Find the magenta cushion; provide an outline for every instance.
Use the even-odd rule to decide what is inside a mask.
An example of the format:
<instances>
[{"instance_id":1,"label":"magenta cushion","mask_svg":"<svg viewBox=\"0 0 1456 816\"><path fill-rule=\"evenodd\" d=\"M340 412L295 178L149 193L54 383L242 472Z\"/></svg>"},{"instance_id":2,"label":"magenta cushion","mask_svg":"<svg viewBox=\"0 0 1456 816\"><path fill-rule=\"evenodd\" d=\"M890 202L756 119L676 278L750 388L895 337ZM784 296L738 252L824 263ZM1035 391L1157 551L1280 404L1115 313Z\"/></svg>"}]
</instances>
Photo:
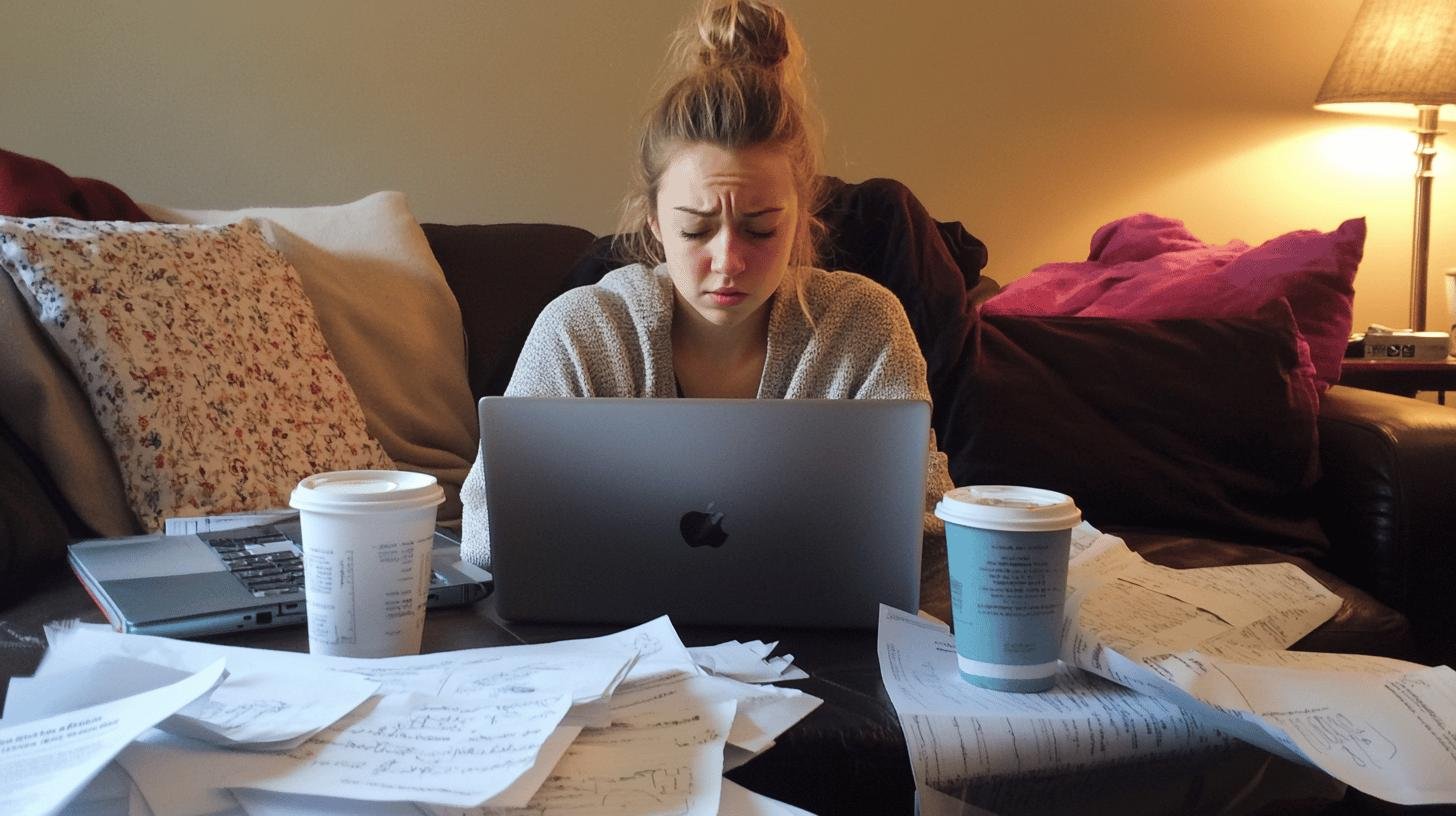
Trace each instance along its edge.
<instances>
[{"instance_id":1,"label":"magenta cushion","mask_svg":"<svg viewBox=\"0 0 1456 816\"><path fill-rule=\"evenodd\" d=\"M1298 328L1295 344L1306 345L1318 391L1337 381L1352 322L1353 280L1362 256L1366 231L1364 218L1347 220L1331 233L1305 230L1287 233L1253 248L1237 240L1221 246L1206 244L1188 232L1181 221L1143 213L1112 222L1095 232L1087 262L1045 264L1009 286L982 306L984 314L1107 317L1141 320L1251 316L1267 304L1286 299Z\"/></svg>"}]
</instances>

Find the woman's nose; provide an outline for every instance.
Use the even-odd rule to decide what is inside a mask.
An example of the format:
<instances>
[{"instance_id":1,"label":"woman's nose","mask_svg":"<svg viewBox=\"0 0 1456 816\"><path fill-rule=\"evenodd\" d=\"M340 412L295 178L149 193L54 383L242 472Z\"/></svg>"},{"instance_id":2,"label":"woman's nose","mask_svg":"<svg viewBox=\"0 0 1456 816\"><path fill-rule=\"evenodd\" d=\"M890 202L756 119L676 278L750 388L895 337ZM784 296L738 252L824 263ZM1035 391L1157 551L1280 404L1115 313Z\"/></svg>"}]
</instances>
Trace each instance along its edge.
<instances>
[{"instance_id":1,"label":"woman's nose","mask_svg":"<svg viewBox=\"0 0 1456 816\"><path fill-rule=\"evenodd\" d=\"M711 243L711 271L715 273L730 277L740 274L746 267L741 240L729 229L725 228L720 230Z\"/></svg>"}]
</instances>

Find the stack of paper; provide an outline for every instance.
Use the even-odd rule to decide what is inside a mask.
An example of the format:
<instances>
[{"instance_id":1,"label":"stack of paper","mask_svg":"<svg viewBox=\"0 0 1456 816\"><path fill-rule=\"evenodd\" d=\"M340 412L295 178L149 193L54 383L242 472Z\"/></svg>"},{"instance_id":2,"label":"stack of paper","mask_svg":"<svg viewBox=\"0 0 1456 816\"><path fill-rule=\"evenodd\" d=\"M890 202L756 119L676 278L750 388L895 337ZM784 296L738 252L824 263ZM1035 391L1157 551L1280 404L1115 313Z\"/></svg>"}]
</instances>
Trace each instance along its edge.
<instances>
[{"instance_id":1,"label":"stack of paper","mask_svg":"<svg viewBox=\"0 0 1456 816\"><path fill-rule=\"evenodd\" d=\"M12 679L0 728L0 770L25 783L0 792L0 813L49 815L71 801L75 812L181 816L185 814L534 814L564 808L585 813L790 814L803 812L724 781L723 769L756 755L822 701L801 692L708 675L700 670L666 617L602 638L383 659L334 658L118 634L101 625L48 628L49 650L34 678ZM756 668L741 660L733 665L755 676L788 677L787 666L765 660L772 649L761 649Z\"/></svg>"},{"instance_id":2,"label":"stack of paper","mask_svg":"<svg viewBox=\"0 0 1456 816\"><path fill-rule=\"evenodd\" d=\"M1177 570L1152 565L1128 549L1123 541L1083 525L1075 531L1061 650L1064 666L1053 691L1032 696L975 688L958 677L953 640L945 628L888 608L881 611L879 654L883 679L903 725L923 802L1000 775L1076 771L1133 759L1158 760L1211 755L1238 739L1327 774L1372 795L1402 804L1456 803L1456 672L1377 657L1285 651L1287 647L1332 616L1340 599L1294 565L1276 564Z\"/></svg>"}]
</instances>

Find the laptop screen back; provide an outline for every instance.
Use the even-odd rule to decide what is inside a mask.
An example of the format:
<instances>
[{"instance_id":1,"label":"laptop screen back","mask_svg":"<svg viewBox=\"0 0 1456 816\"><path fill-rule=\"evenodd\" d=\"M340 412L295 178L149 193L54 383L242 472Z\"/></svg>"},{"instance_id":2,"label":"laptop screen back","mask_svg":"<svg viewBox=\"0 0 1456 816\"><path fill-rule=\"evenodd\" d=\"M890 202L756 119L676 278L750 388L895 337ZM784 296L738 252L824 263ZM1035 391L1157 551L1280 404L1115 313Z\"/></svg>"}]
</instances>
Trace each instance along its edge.
<instances>
[{"instance_id":1,"label":"laptop screen back","mask_svg":"<svg viewBox=\"0 0 1456 816\"><path fill-rule=\"evenodd\" d=\"M537 399L488 397L479 402L496 608L508 619L562 622L635 623L667 612L678 623L873 627L880 602L916 609L930 407L919 401L818 400Z\"/></svg>"}]
</instances>

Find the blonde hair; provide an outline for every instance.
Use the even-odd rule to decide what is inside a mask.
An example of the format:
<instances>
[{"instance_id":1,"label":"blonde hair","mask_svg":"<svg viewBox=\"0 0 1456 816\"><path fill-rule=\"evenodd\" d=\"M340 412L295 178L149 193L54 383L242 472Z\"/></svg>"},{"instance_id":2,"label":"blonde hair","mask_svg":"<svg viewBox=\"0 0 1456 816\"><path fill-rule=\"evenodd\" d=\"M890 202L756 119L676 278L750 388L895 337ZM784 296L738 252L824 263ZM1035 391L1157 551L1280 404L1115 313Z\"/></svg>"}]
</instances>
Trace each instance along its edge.
<instances>
[{"instance_id":1,"label":"blonde hair","mask_svg":"<svg viewBox=\"0 0 1456 816\"><path fill-rule=\"evenodd\" d=\"M789 262L791 266L814 266L824 225L814 216L819 204L822 127L810 106L805 83L805 51L792 24L780 9L762 0L709 0L694 21L680 29L673 40L659 93L642 126L631 191L626 198L614 250L617 257L653 266L663 261L663 248L650 228L663 171L681 148L693 144L709 144L728 149L768 146L786 152L798 198L797 227Z\"/></svg>"}]
</instances>

